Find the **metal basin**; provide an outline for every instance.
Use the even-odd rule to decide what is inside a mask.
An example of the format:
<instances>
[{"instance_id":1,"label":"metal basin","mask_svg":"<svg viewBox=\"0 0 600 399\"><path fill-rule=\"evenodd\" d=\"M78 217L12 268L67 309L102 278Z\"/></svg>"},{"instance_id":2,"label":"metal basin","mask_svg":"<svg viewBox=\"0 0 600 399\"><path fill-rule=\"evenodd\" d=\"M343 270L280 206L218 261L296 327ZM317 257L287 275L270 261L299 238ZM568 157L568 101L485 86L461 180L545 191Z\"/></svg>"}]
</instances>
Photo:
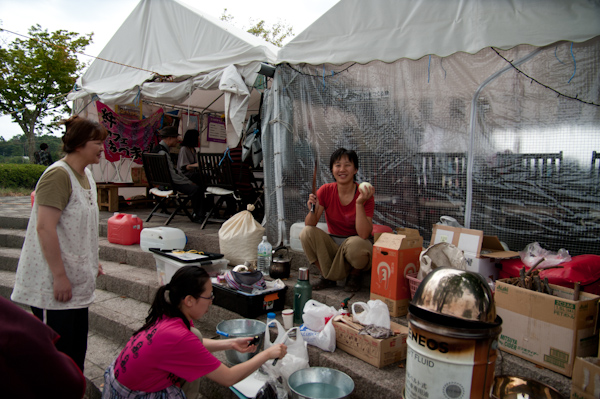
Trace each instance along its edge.
<instances>
[{"instance_id":1,"label":"metal basin","mask_svg":"<svg viewBox=\"0 0 600 399\"><path fill-rule=\"evenodd\" d=\"M224 339L244 337L250 337L259 336L259 341L256 352L243 353L233 350L226 350L225 352L227 360L231 365L235 365L247 361L262 350L264 345L264 339L266 324L260 321L251 319L233 319L220 322L217 326L217 333Z\"/></svg>"},{"instance_id":2,"label":"metal basin","mask_svg":"<svg viewBox=\"0 0 600 399\"><path fill-rule=\"evenodd\" d=\"M555 389L537 381L520 377L502 375L504 376L497 376L494 381L491 398L494 399L563 399L565 398L557 391Z\"/></svg>"},{"instance_id":3,"label":"metal basin","mask_svg":"<svg viewBox=\"0 0 600 399\"><path fill-rule=\"evenodd\" d=\"M351 377L344 373L335 369L320 367L311 367L296 371L289 377L288 382L292 395L292 399L337 399L349 397L354 389L354 383Z\"/></svg>"}]
</instances>

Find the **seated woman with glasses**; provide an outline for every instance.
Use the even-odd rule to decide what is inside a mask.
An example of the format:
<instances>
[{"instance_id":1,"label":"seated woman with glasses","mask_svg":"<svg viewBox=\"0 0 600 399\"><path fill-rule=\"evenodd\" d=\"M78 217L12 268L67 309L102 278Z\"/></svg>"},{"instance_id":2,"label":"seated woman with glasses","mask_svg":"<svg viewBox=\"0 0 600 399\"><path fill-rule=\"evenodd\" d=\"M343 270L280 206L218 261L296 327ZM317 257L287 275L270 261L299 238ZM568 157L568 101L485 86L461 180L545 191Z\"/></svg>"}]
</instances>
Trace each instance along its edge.
<instances>
[{"instance_id":1,"label":"seated woman with glasses","mask_svg":"<svg viewBox=\"0 0 600 399\"><path fill-rule=\"evenodd\" d=\"M243 353L255 351L256 345L249 345L253 337L247 337L223 340L203 339L198 330L193 327L193 320L199 320L208 310L214 297L211 280L206 271L199 266L184 266L176 272L169 283L159 288L154 299L144 326L135 332L123 350L105 372L105 382L102 399L135 398L185 398L196 397L198 393L197 379L204 376L224 386L231 386L249 376L268 360L285 357L287 347L281 344L275 345L257 354L247 361L230 368L220 362L211 352L233 349Z\"/></svg>"}]
</instances>

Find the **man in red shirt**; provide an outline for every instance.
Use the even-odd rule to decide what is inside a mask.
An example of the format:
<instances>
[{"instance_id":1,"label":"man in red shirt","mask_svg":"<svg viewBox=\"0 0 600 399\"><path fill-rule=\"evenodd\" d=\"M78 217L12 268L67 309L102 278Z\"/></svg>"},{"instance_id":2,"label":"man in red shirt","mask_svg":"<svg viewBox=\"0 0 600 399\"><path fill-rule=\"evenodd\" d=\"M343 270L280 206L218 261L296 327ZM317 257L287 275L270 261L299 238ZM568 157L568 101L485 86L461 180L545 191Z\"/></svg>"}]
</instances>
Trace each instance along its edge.
<instances>
[{"instance_id":1,"label":"man in red shirt","mask_svg":"<svg viewBox=\"0 0 600 399\"><path fill-rule=\"evenodd\" d=\"M373 228L374 198L374 188L370 185L361 191L355 179L358 168L358 156L354 151L340 148L331 155L330 168L336 183L327 183L320 187L316 195L311 193L307 205L310 210L314 203L315 209L308 212L305 218L305 227L299 236L305 253L310 263L314 264L320 269L322 276L313 286L313 291L336 286L336 281L347 278L345 290L349 292L359 291L361 284L361 271L370 269L373 247L370 237ZM315 227L324 211L329 234Z\"/></svg>"}]
</instances>

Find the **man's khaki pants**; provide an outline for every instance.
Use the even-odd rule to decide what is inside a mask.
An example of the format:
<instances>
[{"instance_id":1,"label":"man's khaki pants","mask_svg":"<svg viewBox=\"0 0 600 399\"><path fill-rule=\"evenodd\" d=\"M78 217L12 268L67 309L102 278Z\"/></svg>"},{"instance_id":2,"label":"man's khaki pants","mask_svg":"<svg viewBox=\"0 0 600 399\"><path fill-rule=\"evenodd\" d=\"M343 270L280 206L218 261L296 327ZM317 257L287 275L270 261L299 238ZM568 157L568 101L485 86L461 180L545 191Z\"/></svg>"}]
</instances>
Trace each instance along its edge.
<instances>
[{"instance_id":1,"label":"man's khaki pants","mask_svg":"<svg viewBox=\"0 0 600 399\"><path fill-rule=\"evenodd\" d=\"M317 227L311 226L305 226L300 234L300 238L304 252L311 264L318 262L323 277L329 280L335 281L345 279L353 268L366 271L370 269L373 247L373 245L369 239L363 239L358 236L352 236L345 238L339 246L332 237Z\"/></svg>"}]
</instances>

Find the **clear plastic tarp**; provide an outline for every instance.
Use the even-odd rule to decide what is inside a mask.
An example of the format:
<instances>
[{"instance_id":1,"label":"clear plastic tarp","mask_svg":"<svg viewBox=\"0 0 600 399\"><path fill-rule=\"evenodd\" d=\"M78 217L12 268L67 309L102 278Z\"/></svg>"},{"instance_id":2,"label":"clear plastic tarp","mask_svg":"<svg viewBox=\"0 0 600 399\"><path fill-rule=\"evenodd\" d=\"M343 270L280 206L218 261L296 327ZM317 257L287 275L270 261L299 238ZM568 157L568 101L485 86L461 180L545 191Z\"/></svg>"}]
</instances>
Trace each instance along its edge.
<instances>
[{"instance_id":1,"label":"clear plastic tarp","mask_svg":"<svg viewBox=\"0 0 600 399\"><path fill-rule=\"evenodd\" d=\"M270 241L288 243L291 224L303 221L308 209L306 203L312 188L313 171L317 160L317 186L334 181L329 169L329 156L339 147L356 150L359 157L358 181L370 181L376 189L375 223L396 227L417 228L426 241L430 240L433 225L443 216L453 217L464 227L481 230L487 235L497 236L513 250L522 250L528 243L537 242L547 250L567 249L571 255L589 253L600 254L600 64L600 38L581 43L562 42L542 48L522 44L510 50L484 49L475 54L458 53L442 58L434 56L414 60L404 59L391 63L375 61L364 65L352 63L341 65L279 65L272 87L265 97L263 108L263 157L274 161L265 165L266 226Z\"/></svg>"}]
</instances>

